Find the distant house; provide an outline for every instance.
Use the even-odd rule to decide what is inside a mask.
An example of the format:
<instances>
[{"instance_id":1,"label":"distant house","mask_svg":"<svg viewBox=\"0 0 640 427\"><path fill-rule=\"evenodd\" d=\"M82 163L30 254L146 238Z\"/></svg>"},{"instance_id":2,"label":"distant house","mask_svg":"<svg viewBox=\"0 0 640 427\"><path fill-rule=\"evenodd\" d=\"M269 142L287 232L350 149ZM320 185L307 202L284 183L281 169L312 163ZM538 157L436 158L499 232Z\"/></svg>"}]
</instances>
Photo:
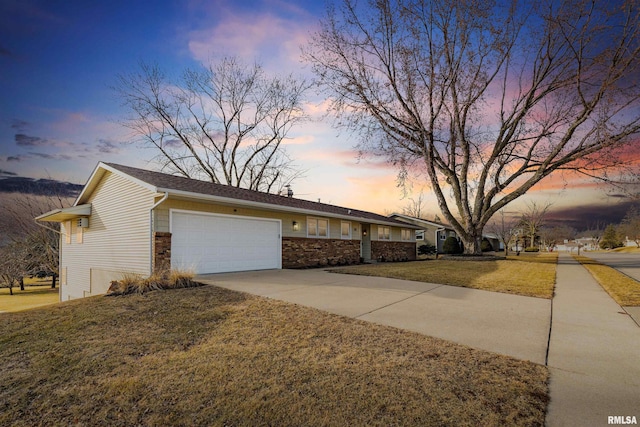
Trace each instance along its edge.
<instances>
[{"instance_id":1,"label":"distant house","mask_svg":"<svg viewBox=\"0 0 640 427\"><path fill-rule=\"evenodd\" d=\"M396 213L390 214L389 218L419 227L419 230L416 231L416 244L418 247L424 244L432 245L437 248L438 253L443 253L443 244L447 237L458 237L456 233L451 226L437 222Z\"/></svg>"},{"instance_id":2,"label":"distant house","mask_svg":"<svg viewBox=\"0 0 640 427\"><path fill-rule=\"evenodd\" d=\"M388 216L396 220L420 227L416 232L416 242L417 248L424 244L436 246L438 253L443 253L443 244L447 237L454 237L460 240L457 234L450 225L424 219L409 216L402 214L394 213ZM483 234L483 239L488 239L494 251L504 250L500 240L496 234L492 233Z\"/></svg>"},{"instance_id":3,"label":"distant house","mask_svg":"<svg viewBox=\"0 0 640 427\"><path fill-rule=\"evenodd\" d=\"M61 222L60 267L60 298L64 300L105 293L111 281L120 279L127 273L144 275L169 269L189 269L198 274L268 269L295 268L358 263L362 260L414 260L416 256L414 232L418 227L370 212L249 190L108 163L99 163L72 207L49 212L38 217L38 221Z\"/></svg>"}]
</instances>

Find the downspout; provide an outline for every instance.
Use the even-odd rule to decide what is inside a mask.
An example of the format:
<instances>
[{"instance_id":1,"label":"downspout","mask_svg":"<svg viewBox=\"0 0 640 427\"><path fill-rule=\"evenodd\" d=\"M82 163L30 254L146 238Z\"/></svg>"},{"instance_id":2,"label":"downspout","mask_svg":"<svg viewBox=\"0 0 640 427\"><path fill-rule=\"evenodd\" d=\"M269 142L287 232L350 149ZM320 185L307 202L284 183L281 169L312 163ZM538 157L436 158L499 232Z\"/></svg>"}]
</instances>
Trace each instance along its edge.
<instances>
[{"instance_id":1,"label":"downspout","mask_svg":"<svg viewBox=\"0 0 640 427\"><path fill-rule=\"evenodd\" d=\"M149 251L150 257L150 275L154 274L153 273L153 256L154 232L154 228L153 213L154 209L162 203L168 199L169 193L165 192L162 198L151 207L149 211L150 225L150 247Z\"/></svg>"}]
</instances>

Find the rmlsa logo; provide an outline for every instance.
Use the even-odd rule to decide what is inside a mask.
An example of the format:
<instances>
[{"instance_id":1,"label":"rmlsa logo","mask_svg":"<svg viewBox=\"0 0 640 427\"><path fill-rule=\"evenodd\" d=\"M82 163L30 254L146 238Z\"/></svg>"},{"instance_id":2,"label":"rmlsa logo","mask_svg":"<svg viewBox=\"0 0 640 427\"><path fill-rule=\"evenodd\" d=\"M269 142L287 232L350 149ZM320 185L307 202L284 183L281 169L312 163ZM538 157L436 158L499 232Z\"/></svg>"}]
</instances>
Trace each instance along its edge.
<instances>
[{"instance_id":1,"label":"rmlsa logo","mask_svg":"<svg viewBox=\"0 0 640 427\"><path fill-rule=\"evenodd\" d=\"M608 416L608 424L629 425L634 424L632 425L637 425L637 421L636 416Z\"/></svg>"}]
</instances>

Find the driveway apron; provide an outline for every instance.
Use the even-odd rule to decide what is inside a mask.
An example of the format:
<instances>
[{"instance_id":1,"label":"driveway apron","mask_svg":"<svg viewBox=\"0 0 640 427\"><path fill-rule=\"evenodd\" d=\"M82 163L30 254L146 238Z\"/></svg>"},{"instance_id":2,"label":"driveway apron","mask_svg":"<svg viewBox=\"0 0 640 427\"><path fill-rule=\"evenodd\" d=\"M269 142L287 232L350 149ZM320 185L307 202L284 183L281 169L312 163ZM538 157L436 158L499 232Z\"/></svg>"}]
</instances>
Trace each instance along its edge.
<instances>
[{"instance_id":1,"label":"driveway apron","mask_svg":"<svg viewBox=\"0 0 640 427\"><path fill-rule=\"evenodd\" d=\"M547 425L551 427L560 426L591 426L608 425L610 416L633 416L640 419L640 329L630 317L600 286L585 268L568 255L561 253L558 263L548 361L550 372L550 403L547 416Z\"/></svg>"}]
</instances>

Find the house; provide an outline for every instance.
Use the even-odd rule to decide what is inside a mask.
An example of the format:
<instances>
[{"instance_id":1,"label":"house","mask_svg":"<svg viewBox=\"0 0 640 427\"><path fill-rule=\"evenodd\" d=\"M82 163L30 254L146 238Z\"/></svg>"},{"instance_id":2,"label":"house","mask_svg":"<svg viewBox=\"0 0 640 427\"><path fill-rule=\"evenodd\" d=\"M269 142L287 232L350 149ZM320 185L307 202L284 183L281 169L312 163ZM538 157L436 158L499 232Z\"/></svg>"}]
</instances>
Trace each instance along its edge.
<instances>
[{"instance_id":1,"label":"house","mask_svg":"<svg viewBox=\"0 0 640 427\"><path fill-rule=\"evenodd\" d=\"M425 244L435 246L438 253L443 253L443 244L447 237L457 237L457 235L453 228L449 225L414 217L409 216L402 214L394 213L388 216L389 218L415 226L420 228L416 232L416 243L418 247Z\"/></svg>"},{"instance_id":2,"label":"house","mask_svg":"<svg viewBox=\"0 0 640 427\"><path fill-rule=\"evenodd\" d=\"M148 275L153 272L171 269L188 269L198 274L268 269L297 268L357 263L363 260L411 260L416 259L415 226L373 213L279 195L264 193L109 163L99 163L72 207L52 211L37 217L38 221L61 222L60 267L60 298L64 300L105 293L111 281L121 279L126 274Z\"/></svg>"},{"instance_id":3,"label":"house","mask_svg":"<svg viewBox=\"0 0 640 427\"><path fill-rule=\"evenodd\" d=\"M394 213L388 216L396 220L420 227L416 232L416 242L417 248L424 244L436 246L438 253L444 253L443 244L447 237L453 237L458 238L457 234L451 226L437 222L409 216L402 214ZM504 250L502 243L496 234L492 233L484 233L482 239L487 239L494 250Z\"/></svg>"}]
</instances>

